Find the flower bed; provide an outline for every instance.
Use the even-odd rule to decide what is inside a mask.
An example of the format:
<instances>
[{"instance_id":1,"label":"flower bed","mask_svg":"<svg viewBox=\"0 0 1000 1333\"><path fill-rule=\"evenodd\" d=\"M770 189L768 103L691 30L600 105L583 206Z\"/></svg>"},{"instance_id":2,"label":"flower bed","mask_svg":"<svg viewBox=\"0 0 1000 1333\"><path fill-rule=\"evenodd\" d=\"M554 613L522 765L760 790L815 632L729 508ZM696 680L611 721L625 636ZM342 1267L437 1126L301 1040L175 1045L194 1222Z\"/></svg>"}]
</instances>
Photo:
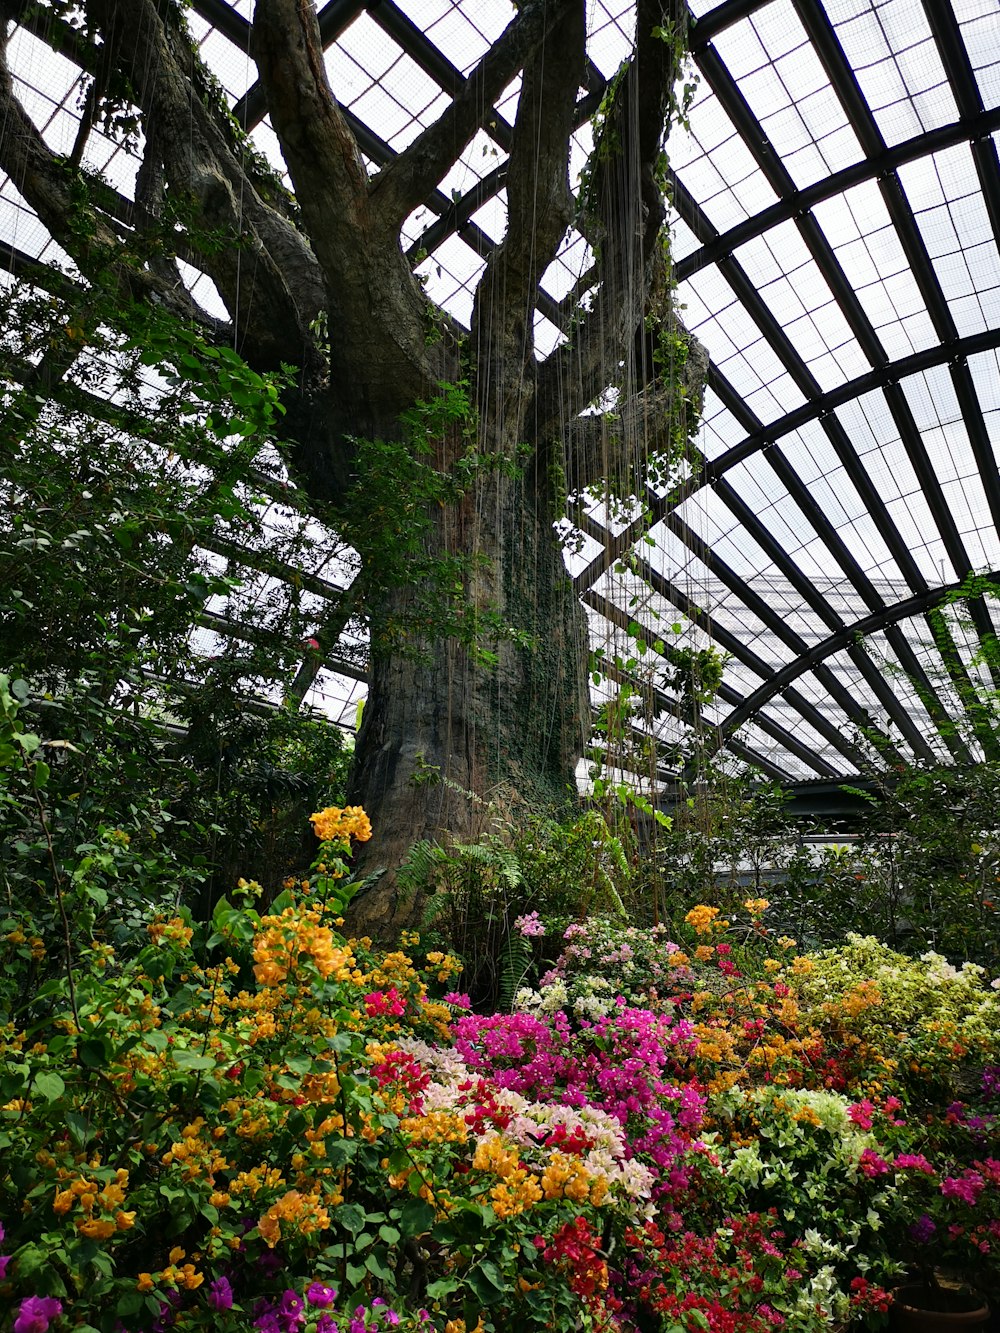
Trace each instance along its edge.
<instances>
[{"instance_id":1,"label":"flower bed","mask_svg":"<svg viewBox=\"0 0 1000 1333\"><path fill-rule=\"evenodd\" d=\"M162 1333L169 1329L382 1333L389 1328L475 1333L508 1330L807 1330L884 1316L888 1288L926 1256L995 1283L1000 1272L1000 1166L994 1148L1000 1102L1000 998L979 968L952 969L935 956L914 963L861 938L813 957L766 933L766 904L751 902L739 923L699 904L672 931L640 932L596 920L571 927L555 965L512 1014L473 1015L456 987L461 963L443 951L422 952L415 936L385 956L342 936L341 854L367 827L361 811L326 812L317 818L323 870L259 915L248 899L221 903L207 923L179 914L149 921L147 946L121 962L100 942L75 955L73 971L35 992L0 1034L0 1224L0 1330Z\"/></svg>"}]
</instances>

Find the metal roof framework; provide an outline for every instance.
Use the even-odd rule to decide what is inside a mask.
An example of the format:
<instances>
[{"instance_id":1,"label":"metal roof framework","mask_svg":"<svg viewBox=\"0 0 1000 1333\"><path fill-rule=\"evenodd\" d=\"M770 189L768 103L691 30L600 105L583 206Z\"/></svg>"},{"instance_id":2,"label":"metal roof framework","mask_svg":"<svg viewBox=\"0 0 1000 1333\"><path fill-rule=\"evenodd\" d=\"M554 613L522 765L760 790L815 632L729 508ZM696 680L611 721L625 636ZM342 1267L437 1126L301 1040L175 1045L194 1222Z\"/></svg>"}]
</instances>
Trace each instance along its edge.
<instances>
[{"instance_id":1,"label":"metal roof framework","mask_svg":"<svg viewBox=\"0 0 1000 1333\"><path fill-rule=\"evenodd\" d=\"M669 494L649 488L646 517L627 521L589 505L566 557L599 644L626 657L633 637L721 648L729 657L719 695L698 714L708 743L777 780L849 778L865 767L865 736L898 762L967 763L999 753L978 701L1000 686L996 611L990 598L959 598L972 573L1000 580L1000 4L981 0L692 0L690 51L699 79L686 130L675 129L668 144L678 302L711 358L706 406L691 477ZM508 0L328 0L318 15L333 83L366 156L379 167L437 114L512 14ZM409 252L435 299L462 319L479 265L501 236L513 89L500 102L459 166L408 223ZM249 57L251 0L192 0L192 28L241 125L269 153L266 103ZM292 690L349 718L363 675L361 646L333 646L349 624L349 596L312 572L326 661L308 657ZM631 39L632 7L626 0L590 0L591 82L577 109L582 152L593 112ZM31 227L9 181L0 185L0 261L13 273L41 282L54 245ZM660 777L681 772L689 714L668 687L655 651L644 677L654 705L643 722L661 746ZM566 301L588 260L582 237L570 235L538 305L539 338L559 339ZM70 88L50 97L35 69L38 115L78 117ZM104 140L121 222L131 219L126 169L117 182L111 164L122 150ZM59 59L85 61L87 51L65 30ZM50 41L52 16L26 17L25 26ZM233 629L217 610L215 632Z\"/></svg>"}]
</instances>

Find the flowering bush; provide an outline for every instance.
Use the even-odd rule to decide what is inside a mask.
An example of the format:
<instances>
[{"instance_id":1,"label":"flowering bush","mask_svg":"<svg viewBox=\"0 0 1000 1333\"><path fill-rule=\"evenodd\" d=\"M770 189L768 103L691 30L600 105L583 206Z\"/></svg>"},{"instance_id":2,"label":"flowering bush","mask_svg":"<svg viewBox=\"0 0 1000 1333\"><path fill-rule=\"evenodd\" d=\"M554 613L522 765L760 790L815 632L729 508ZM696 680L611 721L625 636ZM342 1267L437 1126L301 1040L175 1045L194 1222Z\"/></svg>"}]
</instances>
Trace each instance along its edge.
<instances>
[{"instance_id":1,"label":"flowering bush","mask_svg":"<svg viewBox=\"0 0 1000 1333\"><path fill-rule=\"evenodd\" d=\"M149 915L145 946L122 959L101 939L75 941L70 966L29 994L0 1033L0 1329L5 1333L168 1333L169 1329L275 1333L504 1333L516 1330L810 1330L884 1313L887 1286L925 1249L944 1241L956 1266L997 1273L997 1060L981 1070L977 1095L941 1102L943 1041L970 1067L996 1049L986 976L924 959L926 1007L910 966L862 941L813 958L766 933L764 900L750 900L740 920L699 904L674 928L643 933L602 920L569 926L562 957L513 1014L474 1014L459 989L460 961L410 934L389 954L341 934L351 842L371 834L363 810L331 808L312 816L321 843L314 872L259 914L249 884L201 923L184 911ZM541 918L527 912L519 928L534 938Z\"/></svg>"}]
</instances>

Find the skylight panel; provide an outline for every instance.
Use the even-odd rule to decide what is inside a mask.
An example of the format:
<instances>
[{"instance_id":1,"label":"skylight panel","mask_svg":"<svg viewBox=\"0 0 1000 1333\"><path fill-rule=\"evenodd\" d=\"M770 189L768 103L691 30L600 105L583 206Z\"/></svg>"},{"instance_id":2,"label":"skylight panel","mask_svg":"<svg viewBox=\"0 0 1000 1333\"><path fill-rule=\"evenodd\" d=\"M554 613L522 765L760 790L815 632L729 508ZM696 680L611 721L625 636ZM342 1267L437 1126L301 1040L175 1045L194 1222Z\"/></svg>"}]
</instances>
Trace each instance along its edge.
<instances>
[{"instance_id":1,"label":"skylight panel","mask_svg":"<svg viewBox=\"0 0 1000 1333\"><path fill-rule=\"evenodd\" d=\"M953 7L976 79L980 95L985 107L993 107L1000 104L1000 47L995 0L952 0Z\"/></svg>"},{"instance_id":2,"label":"skylight panel","mask_svg":"<svg viewBox=\"0 0 1000 1333\"><path fill-rule=\"evenodd\" d=\"M702 207L707 217L719 231L725 231L776 201L777 197L743 141L722 110L713 93L706 89L695 100L690 112L690 133L675 128L668 141L669 161L685 186ZM706 136L702 137L703 122Z\"/></svg>"},{"instance_id":3,"label":"skylight panel","mask_svg":"<svg viewBox=\"0 0 1000 1333\"><path fill-rule=\"evenodd\" d=\"M557 300L562 300L574 287L580 277L591 268L594 261L593 251L581 235L572 228L563 241L555 259L546 270L542 280L542 286L546 293Z\"/></svg>"},{"instance_id":4,"label":"skylight panel","mask_svg":"<svg viewBox=\"0 0 1000 1333\"><path fill-rule=\"evenodd\" d=\"M711 460L726 452L744 439L747 433L711 387L705 387L704 404L698 440L700 446L706 457Z\"/></svg>"},{"instance_id":5,"label":"skylight panel","mask_svg":"<svg viewBox=\"0 0 1000 1333\"><path fill-rule=\"evenodd\" d=\"M346 104L381 138L397 151L401 151L428 125L436 120L449 103L448 97L409 56L401 54L391 67L362 94Z\"/></svg>"},{"instance_id":6,"label":"skylight panel","mask_svg":"<svg viewBox=\"0 0 1000 1333\"><path fill-rule=\"evenodd\" d=\"M446 238L433 254L423 261L414 271L425 280L425 291L430 299L443 307L456 319L467 327L471 318L475 287L486 263L469 246L455 234Z\"/></svg>"},{"instance_id":7,"label":"skylight panel","mask_svg":"<svg viewBox=\"0 0 1000 1333\"><path fill-rule=\"evenodd\" d=\"M922 7L911 0L884 0L877 6L869 7L847 20L835 24L837 35L852 66L877 124L889 146L957 119L957 109Z\"/></svg>"},{"instance_id":8,"label":"skylight panel","mask_svg":"<svg viewBox=\"0 0 1000 1333\"><path fill-rule=\"evenodd\" d=\"M589 20L588 43L588 54L605 78L610 79L617 71L622 62L630 56L634 46L635 30L635 9L632 0L596 0L592 8Z\"/></svg>"},{"instance_id":9,"label":"skylight panel","mask_svg":"<svg viewBox=\"0 0 1000 1333\"><path fill-rule=\"evenodd\" d=\"M915 213L917 223L961 337L995 326L995 314L1000 295L1000 260L993 228L979 185L969 145L960 144L902 167L899 173Z\"/></svg>"},{"instance_id":10,"label":"skylight panel","mask_svg":"<svg viewBox=\"0 0 1000 1333\"><path fill-rule=\"evenodd\" d=\"M782 224L739 248L735 254L772 314L779 320L798 353L817 377L823 389L830 389L870 368L839 306L794 223Z\"/></svg>"},{"instance_id":11,"label":"skylight panel","mask_svg":"<svg viewBox=\"0 0 1000 1333\"><path fill-rule=\"evenodd\" d=\"M423 0L410 0L399 6L430 39L450 62L466 76L478 64L482 57L516 15L509 0L484 0L474 6L462 6L456 3L427 3Z\"/></svg>"},{"instance_id":12,"label":"skylight panel","mask_svg":"<svg viewBox=\"0 0 1000 1333\"><path fill-rule=\"evenodd\" d=\"M199 43L201 57L223 85L231 106L244 96L248 89L256 82L257 74L256 66L248 51L242 50L215 29L210 29Z\"/></svg>"},{"instance_id":13,"label":"skylight panel","mask_svg":"<svg viewBox=\"0 0 1000 1333\"><path fill-rule=\"evenodd\" d=\"M968 365L982 413L982 417L990 444L995 454L1000 458L1000 352L994 349L969 357Z\"/></svg>"},{"instance_id":14,"label":"skylight panel","mask_svg":"<svg viewBox=\"0 0 1000 1333\"><path fill-rule=\"evenodd\" d=\"M734 466L727 474L727 480L767 530L769 536L775 540L794 558L815 538L816 532L796 502L789 494L781 480L767 464L764 454L756 454ZM827 558L827 574L832 563L832 557Z\"/></svg>"},{"instance_id":15,"label":"skylight panel","mask_svg":"<svg viewBox=\"0 0 1000 1333\"><path fill-rule=\"evenodd\" d=\"M679 287L680 300L685 303L688 327L706 344L713 361L743 396L753 411L764 421L776 420L803 401L804 397L785 370L758 327L733 292L717 268L713 266L696 273Z\"/></svg>"},{"instance_id":16,"label":"skylight panel","mask_svg":"<svg viewBox=\"0 0 1000 1333\"><path fill-rule=\"evenodd\" d=\"M792 781L814 779L819 775L817 770L807 765L798 756L794 755L755 722L748 721L740 726L735 737L787 773ZM781 722L787 730L791 730L797 734L802 722L797 712L790 718L787 708ZM815 751L817 758L830 760L831 747L825 739L820 741ZM842 771L846 761L838 754L833 761ZM770 716L775 710L769 705L765 715Z\"/></svg>"},{"instance_id":17,"label":"skylight panel","mask_svg":"<svg viewBox=\"0 0 1000 1333\"><path fill-rule=\"evenodd\" d=\"M745 23L733 26L721 33L715 44L735 75L751 61L756 61L740 78L740 89L796 184L802 187L860 159L863 155L843 108L789 0L779 0L754 12Z\"/></svg>"},{"instance_id":18,"label":"skylight panel","mask_svg":"<svg viewBox=\"0 0 1000 1333\"><path fill-rule=\"evenodd\" d=\"M935 331L876 182L868 180L841 195L817 204L814 211L851 283L858 299L893 360L937 343Z\"/></svg>"},{"instance_id":19,"label":"skylight panel","mask_svg":"<svg viewBox=\"0 0 1000 1333\"><path fill-rule=\"evenodd\" d=\"M950 376L946 367L936 367L900 382L957 527L964 540L975 568L994 567L1000 562L1000 540L996 532L976 461Z\"/></svg>"},{"instance_id":20,"label":"skylight panel","mask_svg":"<svg viewBox=\"0 0 1000 1333\"><path fill-rule=\"evenodd\" d=\"M883 394L878 390L838 407L836 413L865 467L869 480L888 508L899 529L902 544L916 554L918 546L923 557L917 561L926 579L936 579L936 563L944 552L934 521Z\"/></svg>"}]
</instances>

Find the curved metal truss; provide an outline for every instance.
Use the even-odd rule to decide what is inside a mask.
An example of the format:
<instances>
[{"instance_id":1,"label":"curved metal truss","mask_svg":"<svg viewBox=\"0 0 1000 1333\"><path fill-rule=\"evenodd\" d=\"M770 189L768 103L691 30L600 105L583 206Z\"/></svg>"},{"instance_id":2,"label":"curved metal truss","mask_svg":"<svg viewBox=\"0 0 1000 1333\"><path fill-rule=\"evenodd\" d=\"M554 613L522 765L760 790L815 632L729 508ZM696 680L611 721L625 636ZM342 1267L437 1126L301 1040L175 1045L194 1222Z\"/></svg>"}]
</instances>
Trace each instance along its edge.
<instances>
[{"instance_id":1,"label":"curved metal truss","mask_svg":"<svg viewBox=\"0 0 1000 1333\"><path fill-rule=\"evenodd\" d=\"M650 488L642 518L619 521L595 504L583 511L568 561L606 661L627 657L637 634L650 646L640 674L650 702L637 727L655 740L662 780L682 774L691 712L670 682L671 647L715 645L728 656L720 690L696 715L708 744L782 782L854 776L872 745L897 762L968 762L999 754L988 702L1000 684L996 613L988 593L1000 564L1000 9L990 0L694 0L689 45L698 81L686 127L668 142L678 300L712 360L706 406L692 474L670 495ZM507 0L328 0L319 12L332 80L367 157L382 165L464 85L466 74L511 15ZM500 102L456 175L442 184L410 223L410 254L434 298L463 319L473 278L501 235L509 121ZM192 24L204 58L221 80L237 120L271 153L266 104L250 58L250 0L192 0ZM311 573L324 657L308 656L295 679L297 696L349 706L363 676L363 644L336 642L351 620L343 579ZM625 0L591 0L591 81L578 106L581 137L631 39L633 7ZM53 248L7 181L0 188L0 255L9 270L41 282ZM570 236L538 307L539 336L561 337L566 298L587 259L582 237ZM20 72L39 116L79 118L63 68L48 74L35 53ZM55 29L46 7L20 4L22 24L47 42ZM87 56L68 29L60 34L61 65ZM635 680L635 668L609 667L606 682ZM112 178L116 150L107 140L103 167ZM129 191L120 186L118 212L129 219ZM240 630L216 612L215 633Z\"/></svg>"}]
</instances>

